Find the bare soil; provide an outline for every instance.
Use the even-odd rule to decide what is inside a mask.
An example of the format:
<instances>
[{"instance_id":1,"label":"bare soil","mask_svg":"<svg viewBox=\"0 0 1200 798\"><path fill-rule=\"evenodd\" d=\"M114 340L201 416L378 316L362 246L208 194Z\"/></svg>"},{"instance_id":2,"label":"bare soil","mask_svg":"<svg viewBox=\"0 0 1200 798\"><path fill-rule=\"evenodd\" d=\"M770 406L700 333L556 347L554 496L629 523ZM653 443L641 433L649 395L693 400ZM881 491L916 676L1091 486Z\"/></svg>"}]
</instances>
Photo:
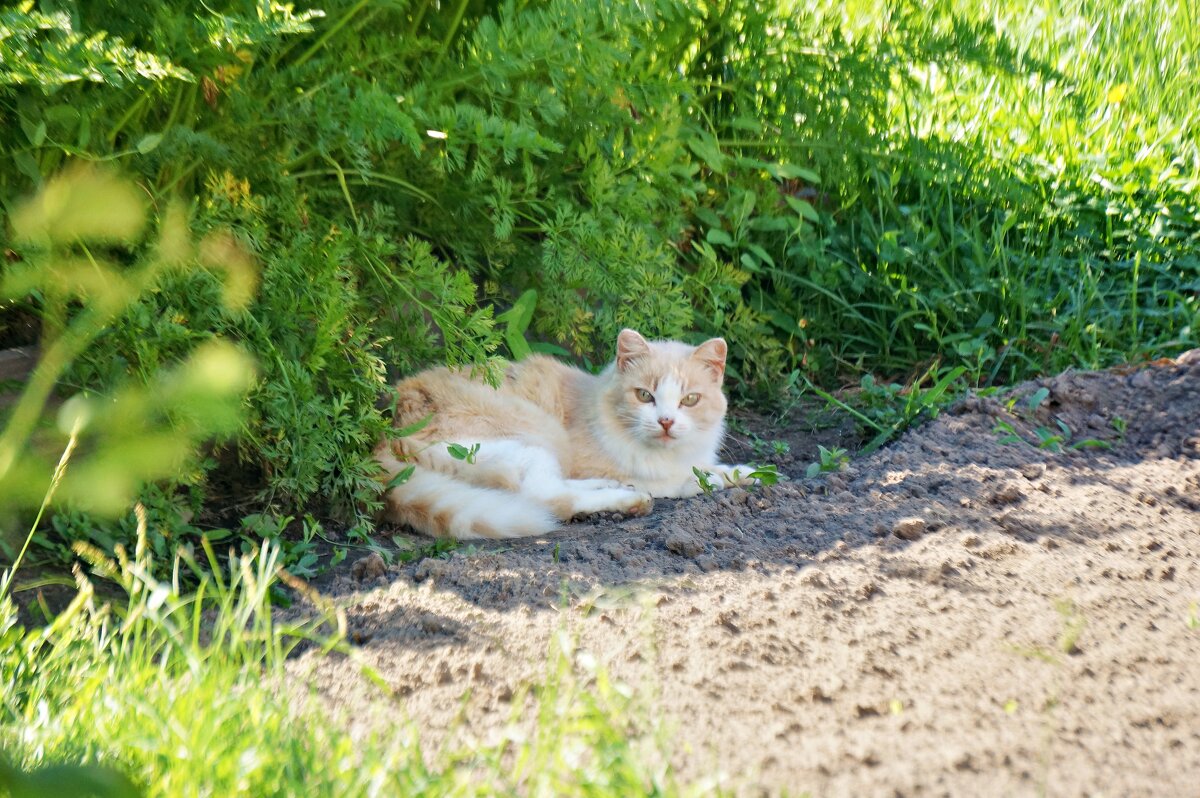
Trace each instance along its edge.
<instances>
[{"instance_id":1,"label":"bare soil","mask_svg":"<svg viewBox=\"0 0 1200 798\"><path fill-rule=\"evenodd\" d=\"M772 429L764 418L744 422L764 439L792 436L791 481L769 488L657 504L651 516L632 520L590 519L545 538L465 549L398 566L370 560L344 564L322 588L346 607L358 656L379 671L397 697L388 699L349 658L305 652L291 666L360 731L387 731L412 721L427 746L496 740L513 715L511 703L523 685L543 681L552 637L564 629L618 678L644 692L674 733L673 764L683 779L714 775L739 794L888 795L1196 795L1200 759L1200 352L1138 370L1064 374L988 398L969 397L895 443L841 471L811 480L803 476L815 442L837 443L846 430ZM1003 443L1000 422L1010 424L1024 441ZM1038 428L1065 440L1039 449ZM1043 387L1049 394L1033 409L1029 400Z\"/></svg>"}]
</instances>

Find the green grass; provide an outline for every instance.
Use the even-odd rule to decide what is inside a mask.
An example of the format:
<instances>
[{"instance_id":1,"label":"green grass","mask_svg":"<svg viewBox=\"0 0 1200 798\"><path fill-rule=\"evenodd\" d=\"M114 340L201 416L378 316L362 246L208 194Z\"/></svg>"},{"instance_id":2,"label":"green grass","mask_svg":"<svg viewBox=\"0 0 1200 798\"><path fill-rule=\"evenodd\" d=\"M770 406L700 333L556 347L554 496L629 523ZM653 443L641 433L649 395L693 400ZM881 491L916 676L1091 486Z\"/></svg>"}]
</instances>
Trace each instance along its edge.
<instances>
[{"instance_id":1,"label":"green grass","mask_svg":"<svg viewBox=\"0 0 1200 798\"><path fill-rule=\"evenodd\" d=\"M105 769L126 775L146 796L324 796L461 795L600 796L713 794L706 786L684 784L672 774L666 735L635 693L610 678L586 653L575 651L569 635L560 633L549 655L545 680L529 687L529 710L523 694L514 699L514 723L528 731L499 744L425 755L418 729L406 725L357 741L299 687L283 665L288 654L300 640L353 655L336 631L340 621L332 608L311 622L278 623L270 611L279 551L268 543L261 551L232 559L226 571L200 569L185 552L176 559L171 573L158 575L144 547L133 559L108 560L95 550L80 551L124 596L119 602L108 601L82 575L72 604L44 628L24 629L15 624L14 605L6 595L0 602L0 748L17 770L35 773L47 763L84 766L68 775L104 773ZM178 588L180 572L196 570L199 587L182 594ZM380 682L376 698L382 705L395 700ZM0 767L0 795L13 776ZM364 666L363 680L380 679Z\"/></svg>"},{"instance_id":2,"label":"green grass","mask_svg":"<svg viewBox=\"0 0 1200 798\"><path fill-rule=\"evenodd\" d=\"M1200 164L1194 121L1199 90L1194 72L1196 26L1187 24L1190 4L1046 2L940 3L916 7L904 3L860 6L850 25L860 39L901 46L905 36L926 42L887 97L886 121L879 133L883 146L870 168L875 176L849 208L844 201L828 231L835 241L819 253L835 256L789 281L819 292L804 312L834 325L825 355L846 366L908 374L934 356L966 367L972 383L1006 382L1071 366L1098 367L1181 347L1196 334L1200 264L1196 256L1200 216L1196 178ZM947 57L931 58L941 42Z\"/></svg>"}]
</instances>

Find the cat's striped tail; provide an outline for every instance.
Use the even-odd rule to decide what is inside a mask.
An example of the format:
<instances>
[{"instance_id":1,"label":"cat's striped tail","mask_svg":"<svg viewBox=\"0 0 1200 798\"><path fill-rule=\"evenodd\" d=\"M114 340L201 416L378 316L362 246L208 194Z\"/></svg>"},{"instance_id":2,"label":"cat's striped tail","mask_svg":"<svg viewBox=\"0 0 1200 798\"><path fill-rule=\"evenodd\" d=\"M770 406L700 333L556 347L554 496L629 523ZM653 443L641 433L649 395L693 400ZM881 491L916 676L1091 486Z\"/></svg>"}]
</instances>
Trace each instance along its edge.
<instances>
[{"instance_id":1,"label":"cat's striped tail","mask_svg":"<svg viewBox=\"0 0 1200 798\"><path fill-rule=\"evenodd\" d=\"M555 529L559 524L548 507L520 493L476 486L448 474L418 464L408 480L389 491L385 497L385 518L391 522L407 524L420 532L436 537L448 537L458 539L501 539L545 534ZM384 454L376 453L389 476L402 471L406 465Z\"/></svg>"}]
</instances>

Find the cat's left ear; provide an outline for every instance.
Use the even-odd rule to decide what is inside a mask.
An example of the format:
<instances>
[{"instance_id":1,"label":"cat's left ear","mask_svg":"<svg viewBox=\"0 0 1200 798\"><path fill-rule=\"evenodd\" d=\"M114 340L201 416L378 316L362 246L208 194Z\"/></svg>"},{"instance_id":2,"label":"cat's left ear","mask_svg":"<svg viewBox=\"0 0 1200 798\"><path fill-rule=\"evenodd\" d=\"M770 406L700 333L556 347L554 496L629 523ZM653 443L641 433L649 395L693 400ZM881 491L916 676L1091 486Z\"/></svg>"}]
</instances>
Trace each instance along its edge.
<instances>
[{"instance_id":1,"label":"cat's left ear","mask_svg":"<svg viewBox=\"0 0 1200 798\"><path fill-rule=\"evenodd\" d=\"M714 338L707 341L696 348L691 357L702 362L710 369L718 383L723 382L727 352L727 344L723 338Z\"/></svg>"}]
</instances>

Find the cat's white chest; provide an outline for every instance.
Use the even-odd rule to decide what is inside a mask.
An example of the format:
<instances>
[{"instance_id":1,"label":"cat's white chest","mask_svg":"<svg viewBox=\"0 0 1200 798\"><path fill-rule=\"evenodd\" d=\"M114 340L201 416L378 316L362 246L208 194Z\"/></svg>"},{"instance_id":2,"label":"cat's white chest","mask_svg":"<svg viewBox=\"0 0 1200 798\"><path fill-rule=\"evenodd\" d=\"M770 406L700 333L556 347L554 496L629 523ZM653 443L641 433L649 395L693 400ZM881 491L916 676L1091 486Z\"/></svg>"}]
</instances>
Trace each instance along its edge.
<instances>
[{"instance_id":1,"label":"cat's white chest","mask_svg":"<svg viewBox=\"0 0 1200 798\"><path fill-rule=\"evenodd\" d=\"M717 440L704 440L690 446L676 446L668 448L656 449L640 445L631 445L609 450L626 480L637 487L659 496L675 495L682 485L696 483L693 467L704 468L716 463Z\"/></svg>"}]
</instances>

